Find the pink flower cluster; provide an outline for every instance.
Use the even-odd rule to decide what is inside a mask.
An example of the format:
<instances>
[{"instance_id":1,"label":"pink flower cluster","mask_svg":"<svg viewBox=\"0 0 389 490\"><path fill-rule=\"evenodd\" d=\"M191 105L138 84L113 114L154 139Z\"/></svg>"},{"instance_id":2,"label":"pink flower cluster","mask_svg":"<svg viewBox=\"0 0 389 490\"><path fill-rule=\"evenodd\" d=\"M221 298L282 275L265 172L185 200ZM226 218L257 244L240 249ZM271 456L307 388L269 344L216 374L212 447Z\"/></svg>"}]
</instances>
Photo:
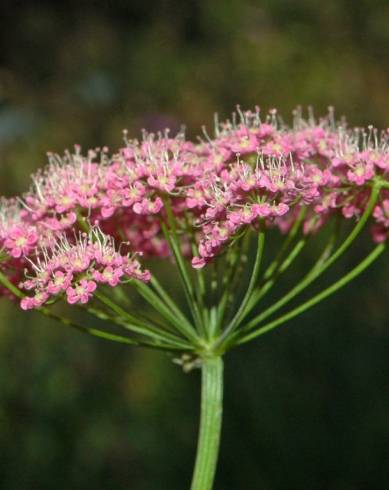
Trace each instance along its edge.
<instances>
[{"instance_id":1,"label":"pink flower cluster","mask_svg":"<svg viewBox=\"0 0 389 490\"><path fill-rule=\"evenodd\" d=\"M376 241L386 240L389 232L389 166L388 131L348 129L344 122L336 123L332 111L325 117L316 121L311 114L304 120L300 110L295 111L292 128L283 124L274 109L262 118L259 110L242 112L239 108L232 119L215 125L215 135L211 138L207 133L196 143L187 140L182 133L172 138L167 130L164 134L143 134L141 140L129 140L125 134L125 146L110 156L107 148L91 150L84 156L77 145L73 153L67 152L62 158L50 153L47 167L33 176L31 189L21 199L0 201L0 250L7 258L0 266L10 276L26 268L29 273L36 271L30 261L44 260L50 270L50 278L33 286L37 293L36 305L41 304L54 294L57 280L70 302L86 301L92 294L96 284L102 282L113 285L127 272L111 264L100 263L91 253L94 244L89 243L84 270L67 272L64 267L51 269L51 264L58 261L64 238L73 246L72 253L76 253L81 245L73 238L89 223L100 228L109 239L113 250L116 243L129 240L132 250L145 256L168 257L169 248L161 229L161 223L168 221L165 203L169 202L182 242L183 252L190 257L190 241L194 238L198 252L192 259L193 267L200 268L217 256L246 227L276 227L282 232L286 232L304 207L303 232L314 233L332 216L337 214L347 219L358 218L366 207L373 183L378 180L383 183L378 202L373 213L373 236ZM25 307L34 304L30 298L23 303ZM51 250L50 261L42 250Z\"/></svg>"},{"instance_id":2,"label":"pink flower cluster","mask_svg":"<svg viewBox=\"0 0 389 490\"><path fill-rule=\"evenodd\" d=\"M288 230L304 206L305 210L303 229L306 234L315 232L332 216L339 213L345 218L358 218L364 210L369 197L374 179L388 182L389 162L388 131L378 134L374 128L347 130L344 124L336 125L331 110L327 117L317 122L312 117L307 121L303 120L300 113L296 111L294 127L290 129L277 124L276 111L272 111L265 122L261 123L258 112L240 113L240 121L227 122L217 126L216 137L209 143L220 153L225 155L224 166L216 172L208 174L197 180L187 193L186 204L192 210L197 211L201 235L198 247L199 254L191 260L193 267L200 268L215 257L245 226L277 226L282 233ZM388 209L388 191L383 188L380 193L380 199L374 211L373 237L377 242L386 239L389 231Z\"/></svg>"},{"instance_id":3,"label":"pink flower cluster","mask_svg":"<svg viewBox=\"0 0 389 490\"><path fill-rule=\"evenodd\" d=\"M80 234L74 242L70 242L64 235L58 239L54 247L50 250L44 249L39 252L37 262L31 262L33 274L20 284L20 288L33 291L34 295L23 298L20 305L25 310L40 307L48 301L52 301L64 294L68 303L73 304L78 303L85 304L91 299L98 284L105 284L114 287L125 280L134 279L147 282L150 278L150 272L141 270L140 262L128 254L123 255L115 249L113 238L103 234L98 228L93 228L89 234Z\"/></svg>"}]
</instances>

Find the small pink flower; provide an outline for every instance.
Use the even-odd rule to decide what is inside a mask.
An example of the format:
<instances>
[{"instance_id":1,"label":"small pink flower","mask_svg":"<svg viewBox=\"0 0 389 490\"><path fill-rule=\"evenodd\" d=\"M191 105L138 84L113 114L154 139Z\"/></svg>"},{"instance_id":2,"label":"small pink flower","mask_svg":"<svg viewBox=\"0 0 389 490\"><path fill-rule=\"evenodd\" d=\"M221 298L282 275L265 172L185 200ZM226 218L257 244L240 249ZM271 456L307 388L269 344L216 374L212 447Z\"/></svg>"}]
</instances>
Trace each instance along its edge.
<instances>
[{"instance_id":1,"label":"small pink flower","mask_svg":"<svg viewBox=\"0 0 389 490\"><path fill-rule=\"evenodd\" d=\"M358 216L360 212L358 208L355 204L355 203L350 202L342 207L342 213L345 218L349 219L355 216Z\"/></svg>"},{"instance_id":2,"label":"small pink flower","mask_svg":"<svg viewBox=\"0 0 389 490\"><path fill-rule=\"evenodd\" d=\"M374 224L371 228L372 237L375 243L381 243L387 240L389 232L389 229L385 227L381 224Z\"/></svg>"},{"instance_id":3,"label":"small pink flower","mask_svg":"<svg viewBox=\"0 0 389 490\"><path fill-rule=\"evenodd\" d=\"M47 286L47 290L51 295L55 295L66 290L70 286L72 278L72 274L61 272L63 271L56 271Z\"/></svg>"},{"instance_id":4,"label":"small pink flower","mask_svg":"<svg viewBox=\"0 0 389 490\"><path fill-rule=\"evenodd\" d=\"M176 181L176 177L173 175L166 175L162 172L155 176L154 175L150 175L147 180L148 184L152 187L153 187L162 191L170 192L174 189Z\"/></svg>"},{"instance_id":5,"label":"small pink flower","mask_svg":"<svg viewBox=\"0 0 389 490\"><path fill-rule=\"evenodd\" d=\"M4 245L9 251L11 256L15 258L19 258L23 255L27 255L31 250L37 243L39 238L37 232L32 228L24 228L20 225L14 227L9 231L8 238L4 241Z\"/></svg>"},{"instance_id":6,"label":"small pink flower","mask_svg":"<svg viewBox=\"0 0 389 490\"><path fill-rule=\"evenodd\" d=\"M58 217L46 218L43 222L43 224L53 231L62 231L67 229L74 225L77 220L77 216L75 212L71 212L56 218Z\"/></svg>"},{"instance_id":7,"label":"small pink flower","mask_svg":"<svg viewBox=\"0 0 389 490\"><path fill-rule=\"evenodd\" d=\"M282 216L288 212L290 208L289 207L287 204L283 203L279 203L278 205L274 205L272 208L276 216Z\"/></svg>"},{"instance_id":8,"label":"small pink flower","mask_svg":"<svg viewBox=\"0 0 389 490\"><path fill-rule=\"evenodd\" d=\"M87 279L83 279L73 287L69 287L66 289L67 299L68 303L71 304L80 303L84 304L88 302L92 296L94 291L95 291L97 286L95 282Z\"/></svg>"},{"instance_id":9,"label":"small pink flower","mask_svg":"<svg viewBox=\"0 0 389 490\"><path fill-rule=\"evenodd\" d=\"M98 248L94 253L94 257L96 261L99 265L115 267L120 267L123 263L123 257L119 254L113 249L106 249L102 250Z\"/></svg>"},{"instance_id":10,"label":"small pink flower","mask_svg":"<svg viewBox=\"0 0 389 490\"><path fill-rule=\"evenodd\" d=\"M157 214L161 209L163 207L163 203L161 199L162 198L157 197L153 202L151 199L145 198L140 202L138 202L133 205L133 209L136 214L145 215L153 214Z\"/></svg>"},{"instance_id":11,"label":"small pink flower","mask_svg":"<svg viewBox=\"0 0 389 490\"><path fill-rule=\"evenodd\" d=\"M195 184L194 188L192 188L188 189L186 196L186 203L189 209L191 209L197 207L201 207L205 205L206 204L206 200L201 185L199 185Z\"/></svg>"},{"instance_id":12,"label":"small pink flower","mask_svg":"<svg viewBox=\"0 0 389 490\"><path fill-rule=\"evenodd\" d=\"M262 217L260 218L267 217L271 214L271 207L268 203L265 203L261 204L254 204L252 207L253 211L257 217Z\"/></svg>"},{"instance_id":13,"label":"small pink flower","mask_svg":"<svg viewBox=\"0 0 389 490\"><path fill-rule=\"evenodd\" d=\"M114 269L112 266L108 266L101 272L97 270L93 272L93 278L98 282L102 283L106 283L113 287L117 286L120 282L120 278L122 277L124 273L122 269L118 268Z\"/></svg>"},{"instance_id":14,"label":"small pink flower","mask_svg":"<svg viewBox=\"0 0 389 490\"><path fill-rule=\"evenodd\" d=\"M145 187L141 182L137 181L134 184L125 189L125 195L123 204L126 206L129 206L138 201L143 197L146 191Z\"/></svg>"},{"instance_id":15,"label":"small pink flower","mask_svg":"<svg viewBox=\"0 0 389 490\"><path fill-rule=\"evenodd\" d=\"M124 202L124 197L125 193L121 190L112 189L108 189L106 195L103 196L100 201L102 206L101 213L104 219L111 217L117 209L123 206Z\"/></svg>"},{"instance_id":16,"label":"small pink flower","mask_svg":"<svg viewBox=\"0 0 389 490\"><path fill-rule=\"evenodd\" d=\"M74 253L70 253L68 258L68 262L66 268L68 271L75 272L83 272L87 270L89 266L91 261L91 257L82 250Z\"/></svg>"},{"instance_id":17,"label":"small pink flower","mask_svg":"<svg viewBox=\"0 0 389 490\"><path fill-rule=\"evenodd\" d=\"M141 281L143 282L147 282L151 279L151 275L149 271L148 270L142 271L140 263L137 260L128 258L127 263L123 268L124 273L128 276Z\"/></svg>"},{"instance_id":18,"label":"small pink flower","mask_svg":"<svg viewBox=\"0 0 389 490\"><path fill-rule=\"evenodd\" d=\"M101 209L101 214L104 219L110 218L114 213L115 211L115 207L113 206L109 206L107 205Z\"/></svg>"},{"instance_id":19,"label":"small pink flower","mask_svg":"<svg viewBox=\"0 0 389 490\"><path fill-rule=\"evenodd\" d=\"M72 192L68 192L59 197L58 198L56 202L55 209L58 213L63 213L75 208L77 202L77 198L76 197Z\"/></svg>"},{"instance_id":20,"label":"small pink flower","mask_svg":"<svg viewBox=\"0 0 389 490\"><path fill-rule=\"evenodd\" d=\"M364 185L366 182L374 177L374 168L373 164L360 161L355 165L353 165L351 169L347 171L347 176L350 182L352 182L360 186Z\"/></svg>"},{"instance_id":21,"label":"small pink flower","mask_svg":"<svg viewBox=\"0 0 389 490\"><path fill-rule=\"evenodd\" d=\"M39 291L32 297L26 297L22 299L20 305L23 310L27 310L31 309L38 308L44 304L50 296L45 292Z\"/></svg>"},{"instance_id":22,"label":"small pink flower","mask_svg":"<svg viewBox=\"0 0 389 490\"><path fill-rule=\"evenodd\" d=\"M33 298L29 297L26 297L22 299L20 303L21 308L26 311L27 310L33 309L35 307L35 303Z\"/></svg>"},{"instance_id":23,"label":"small pink flower","mask_svg":"<svg viewBox=\"0 0 389 490\"><path fill-rule=\"evenodd\" d=\"M192 260L192 267L196 269L200 269L204 267L206 264L206 262L204 258L196 257L195 256Z\"/></svg>"},{"instance_id":24,"label":"small pink flower","mask_svg":"<svg viewBox=\"0 0 389 490\"><path fill-rule=\"evenodd\" d=\"M382 223L387 227L389 227L389 199L384 199L380 204L376 206L373 212L373 216L378 222Z\"/></svg>"}]
</instances>

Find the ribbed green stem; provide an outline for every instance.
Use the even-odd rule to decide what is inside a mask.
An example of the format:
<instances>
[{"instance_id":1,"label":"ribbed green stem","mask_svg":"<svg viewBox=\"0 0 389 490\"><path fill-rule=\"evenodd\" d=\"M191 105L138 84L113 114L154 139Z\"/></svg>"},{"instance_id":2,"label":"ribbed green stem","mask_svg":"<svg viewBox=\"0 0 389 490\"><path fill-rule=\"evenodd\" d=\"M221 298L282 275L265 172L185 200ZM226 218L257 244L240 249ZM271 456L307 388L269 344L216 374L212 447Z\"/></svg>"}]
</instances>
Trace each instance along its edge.
<instances>
[{"instance_id":1,"label":"ribbed green stem","mask_svg":"<svg viewBox=\"0 0 389 490\"><path fill-rule=\"evenodd\" d=\"M203 360L202 368L201 418L196 460L191 487L191 490L212 490L216 470L219 448L222 420L223 378L223 362L221 357L215 357Z\"/></svg>"}]
</instances>

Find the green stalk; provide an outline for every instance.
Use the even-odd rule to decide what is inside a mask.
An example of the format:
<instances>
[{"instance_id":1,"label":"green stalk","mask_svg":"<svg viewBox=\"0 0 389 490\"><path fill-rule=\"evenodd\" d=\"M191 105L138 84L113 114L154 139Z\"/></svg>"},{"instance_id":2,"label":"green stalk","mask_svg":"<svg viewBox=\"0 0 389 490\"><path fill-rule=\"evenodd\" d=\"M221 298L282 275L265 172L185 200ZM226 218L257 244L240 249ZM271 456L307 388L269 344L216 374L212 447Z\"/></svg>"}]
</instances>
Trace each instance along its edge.
<instances>
[{"instance_id":1,"label":"green stalk","mask_svg":"<svg viewBox=\"0 0 389 490\"><path fill-rule=\"evenodd\" d=\"M187 326L193 330L193 328L191 324L184 314L171 297L163 287L157 279L155 275L153 275L150 282L154 288L161 298L174 314L178 316Z\"/></svg>"},{"instance_id":2,"label":"green stalk","mask_svg":"<svg viewBox=\"0 0 389 490\"><path fill-rule=\"evenodd\" d=\"M226 265L227 274L224 274L222 281L222 287L223 293L218 305L216 307L216 313L217 319L214 330L211 330L212 338L219 333L222 327L225 315L229 305L231 293L234 289L234 284L243 254L242 245L242 238L240 238L236 244L236 249L233 247L227 252Z\"/></svg>"},{"instance_id":3,"label":"green stalk","mask_svg":"<svg viewBox=\"0 0 389 490\"><path fill-rule=\"evenodd\" d=\"M174 256L178 269L183 286L187 302L191 310L196 326L204 331L203 320L195 300L192 283L180 248L180 244L175 230L169 222L172 231L169 231L165 223L161 223L161 228L165 237Z\"/></svg>"},{"instance_id":4,"label":"green stalk","mask_svg":"<svg viewBox=\"0 0 389 490\"><path fill-rule=\"evenodd\" d=\"M98 329L79 325L67 318L56 314L52 312L46 307L41 307L36 310L46 316L56 320L62 324L89 335L107 340L123 344L132 345L157 349L174 351L175 349L182 350L182 347L166 346L156 343L144 341L139 341L111 333ZM26 296L22 291L9 281L9 280L4 274L0 272L0 283L17 297L21 299Z\"/></svg>"},{"instance_id":5,"label":"green stalk","mask_svg":"<svg viewBox=\"0 0 389 490\"><path fill-rule=\"evenodd\" d=\"M258 325L259 322L264 320L290 301L300 293L313 282L322 274L340 257L344 254L354 241L364 227L373 210L379 194L380 187L376 185L373 188L365 210L360 219L356 225L344 241L331 256L327 257L323 256L323 261L321 258L306 276L300 282L281 298L268 308L248 322L243 328L244 332Z\"/></svg>"},{"instance_id":6,"label":"green stalk","mask_svg":"<svg viewBox=\"0 0 389 490\"><path fill-rule=\"evenodd\" d=\"M217 343L217 345L221 345L228 336L238 327L242 317L254 291L258 278L263 254L265 239L265 233L261 231L258 233L257 242L257 247L255 259L253 268L248 287L244 297L236 313L231 321L224 331Z\"/></svg>"},{"instance_id":7,"label":"green stalk","mask_svg":"<svg viewBox=\"0 0 389 490\"><path fill-rule=\"evenodd\" d=\"M303 207L300 212L290 231L289 232L276 257L269 266L266 270L263 276L264 280L270 279L276 269L278 269L280 263L288 249L298 230L303 220L306 213L306 208Z\"/></svg>"},{"instance_id":8,"label":"green stalk","mask_svg":"<svg viewBox=\"0 0 389 490\"><path fill-rule=\"evenodd\" d=\"M54 313L44 306L35 310L42 314L57 321L63 325L67 326L89 335L106 340L128 345L134 345L141 347L170 352L181 351L184 349L180 346L175 346L171 344L163 344L157 340L151 341L130 339L130 338L115 334L99 329L81 326L67 318Z\"/></svg>"},{"instance_id":9,"label":"green stalk","mask_svg":"<svg viewBox=\"0 0 389 490\"><path fill-rule=\"evenodd\" d=\"M203 360L202 370L201 411L199 436L196 459L192 482L191 486L191 490L212 490L216 471L219 449L222 420L223 378L223 362L221 357L213 357Z\"/></svg>"},{"instance_id":10,"label":"green stalk","mask_svg":"<svg viewBox=\"0 0 389 490\"><path fill-rule=\"evenodd\" d=\"M129 345L135 345L139 346L142 344L137 341L132 339L107 332L96 328L84 327L73 322L67 318L53 313L48 308L42 307L37 310L44 315L57 321L64 325L75 329L81 332L97 337L107 340Z\"/></svg>"},{"instance_id":11,"label":"green stalk","mask_svg":"<svg viewBox=\"0 0 389 490\"><path fill-rule=\"evenodd\" d=\"M4 275L0 270L0 283L17 297L21 299L25 297L25 294L16 286L10 281L6 275Z\"/></svg>"},{"instance_id":12,"label":"green stalk","mask_svg":"<svg viewBox=\"0 0 389 490\"><path fill-rule=\"evenodd\" d=\"M195 281L196 283L194 289L200 311L202 313L203 321L203 325L209 325L208 310L205 306L205 302L206 288L205 282L204 273L202 269L197 269L195 276ZM193 256L197 256L199 253L194 230L190 223L187 211L184 214L186 227L187 231L190 237L192 253Z\"/></svg>"},{"instance_id":13,"label":"green stalk","mask_svg":"<svg viewBox=\"0 0 389 490\"><path fill-rule=\"evenodd\" d=\"M197 327L204 332L203 318L199 310L195 297L192 282L183 256L181 250L180 242L178 237L175 219L171 206L170 199L163 199L167 220L170 230L169 230L164 222L161 222L161 228L166 239L172 251L176 261L184 288L188 303L191 309L193 317Z\"/></svg>"},{"instance_id":14,"label":"green stalk","mask_svg":"<svg viewBox=\"0 0 389 490\"><path fill-rule=\"evenodd\" d=\"M367 203L365 210L357 224L341 245L339 247L333 255L329 257L327 261L323 264L322 268L325 270L337 260L351 245L357 237L364 227L372 212L377 201L379 195L380 189L380 185L374 185L372 189L371 194Z\"/></svg>"},{"instance_id":15,"label":"green stalk","mask_svg":"<svg viewBox=\"0 0 389 490\"><path fill-rule=\"evenodd\" d=\"M178 310L172 309L172 306L167 306L153 290L147 285L137 280L134 284L140 295L157 311L173 326L176 331L191 341L197 343L198 341L198 335L184 315Z\"/></svg>"},{"instance_id":16,"label":"green stalk","mask_svg":"<svg viewBox=\"0 0 389 490\"><path fill-rule=\"evenodd\" d=\"M289 255L282 263L277 265L277 268L272 275L263 284L263 285L254 291L248 304L242 316L241 320L247 317L247 316L263 297L269 292L276 282L276 279L288 269L295 259L300 253L304 247L306 243L306 239L299 240L291 251Z\"/></svg>"},{"instance_id":17,"label":"green stalk","mask_svg":"<svg viewBox=\"0 0 389 490\"><path fill-rule=\"evenodd\" d=\"M347 274L333 284L322 291L307 301L295 308L251 333L241 338L237 343L240 344L245 343L273 329L300 314L307 310L334 293L343 287L360 274L372 263L380 256L385 249L385 244L379 244L365 259Z\"/></svg>"},{"instance_id":18,"label":"green stalk","mask_svg":"<svg viewBox=\"0 0 389 490\"><path fill-rule=\"evenodd\" d=\"M108 297L101 293L96 291L95 293L95 297L120 317L114 322L131 331L144 336L154 338L178 348L188 349L188 345L186 342L173 334L154 325L139 322L136 318L129 314L118 305L115 303Z\"/></svg>"},{"instance_id":19,"label":"green stalk","mask_svg":"<svg viewBox=\"0 0 389 490\"><path fill-rule=\"evenodd\" d=\"M143 329L141 330L135 325L130 324L120 317L111 315L102 310L88 305L79 305L80 308L92 316L105 321L110 322L122 328L131 332L151 339L150 341L136 338L136 343L139 345L151 344L161 346L165 348L171 347L171 350L185 350L189 351L194 350L194 346L192 344L186 343L181 339L171 334L172 336L162 341L161 338L156 335L146 335Z\"/></svg>"}]
</instances>

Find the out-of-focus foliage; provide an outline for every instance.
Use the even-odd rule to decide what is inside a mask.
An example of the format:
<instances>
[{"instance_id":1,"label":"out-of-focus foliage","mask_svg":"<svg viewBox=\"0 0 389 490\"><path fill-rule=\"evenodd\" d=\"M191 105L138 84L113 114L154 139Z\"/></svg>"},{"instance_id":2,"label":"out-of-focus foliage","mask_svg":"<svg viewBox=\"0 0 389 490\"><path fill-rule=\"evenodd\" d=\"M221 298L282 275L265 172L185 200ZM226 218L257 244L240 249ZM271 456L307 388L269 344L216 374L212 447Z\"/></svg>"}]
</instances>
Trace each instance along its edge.
<instances>
[{"instance_id":1,"label":"out-of-focus foliage","mask_svg":"<svg viewBox=\"0 0 389 490\"><path fill-rule=\"evenodd\" d=\"M44 164L46 150L60 151L78 142L84 146L119 145L123 127L136 136L142 127L153 130L187 124L189 134L195 136L204 122L210 127L215 109L226 117L237 102L246 107L277 107L287 116L296 104L313 104L319 112L335 104L338 115L347 114L351 124L389 126L389 3L384 0L329 0L325 2L274 0L154 1L124 0L113 2L4 2L1 7L0 102L0 194L10 195L25 190L31 172ZM188 485L194 454L199 399L197 374L184 375L163 355L128 349L86 338L2 301L0 305L0 488L6 490L42 489L183 489ZM230 355L226 363L226 415L217 489L229 490L240 488L272 490L302 488L349 490L382 488L389 427L386 394L389 365L383 351L388 338L387 277L389 267L385 256L375 267L342 293L284 328ZM356 258L350 255L340 272Z\"/></svg>"}]
</instances>

